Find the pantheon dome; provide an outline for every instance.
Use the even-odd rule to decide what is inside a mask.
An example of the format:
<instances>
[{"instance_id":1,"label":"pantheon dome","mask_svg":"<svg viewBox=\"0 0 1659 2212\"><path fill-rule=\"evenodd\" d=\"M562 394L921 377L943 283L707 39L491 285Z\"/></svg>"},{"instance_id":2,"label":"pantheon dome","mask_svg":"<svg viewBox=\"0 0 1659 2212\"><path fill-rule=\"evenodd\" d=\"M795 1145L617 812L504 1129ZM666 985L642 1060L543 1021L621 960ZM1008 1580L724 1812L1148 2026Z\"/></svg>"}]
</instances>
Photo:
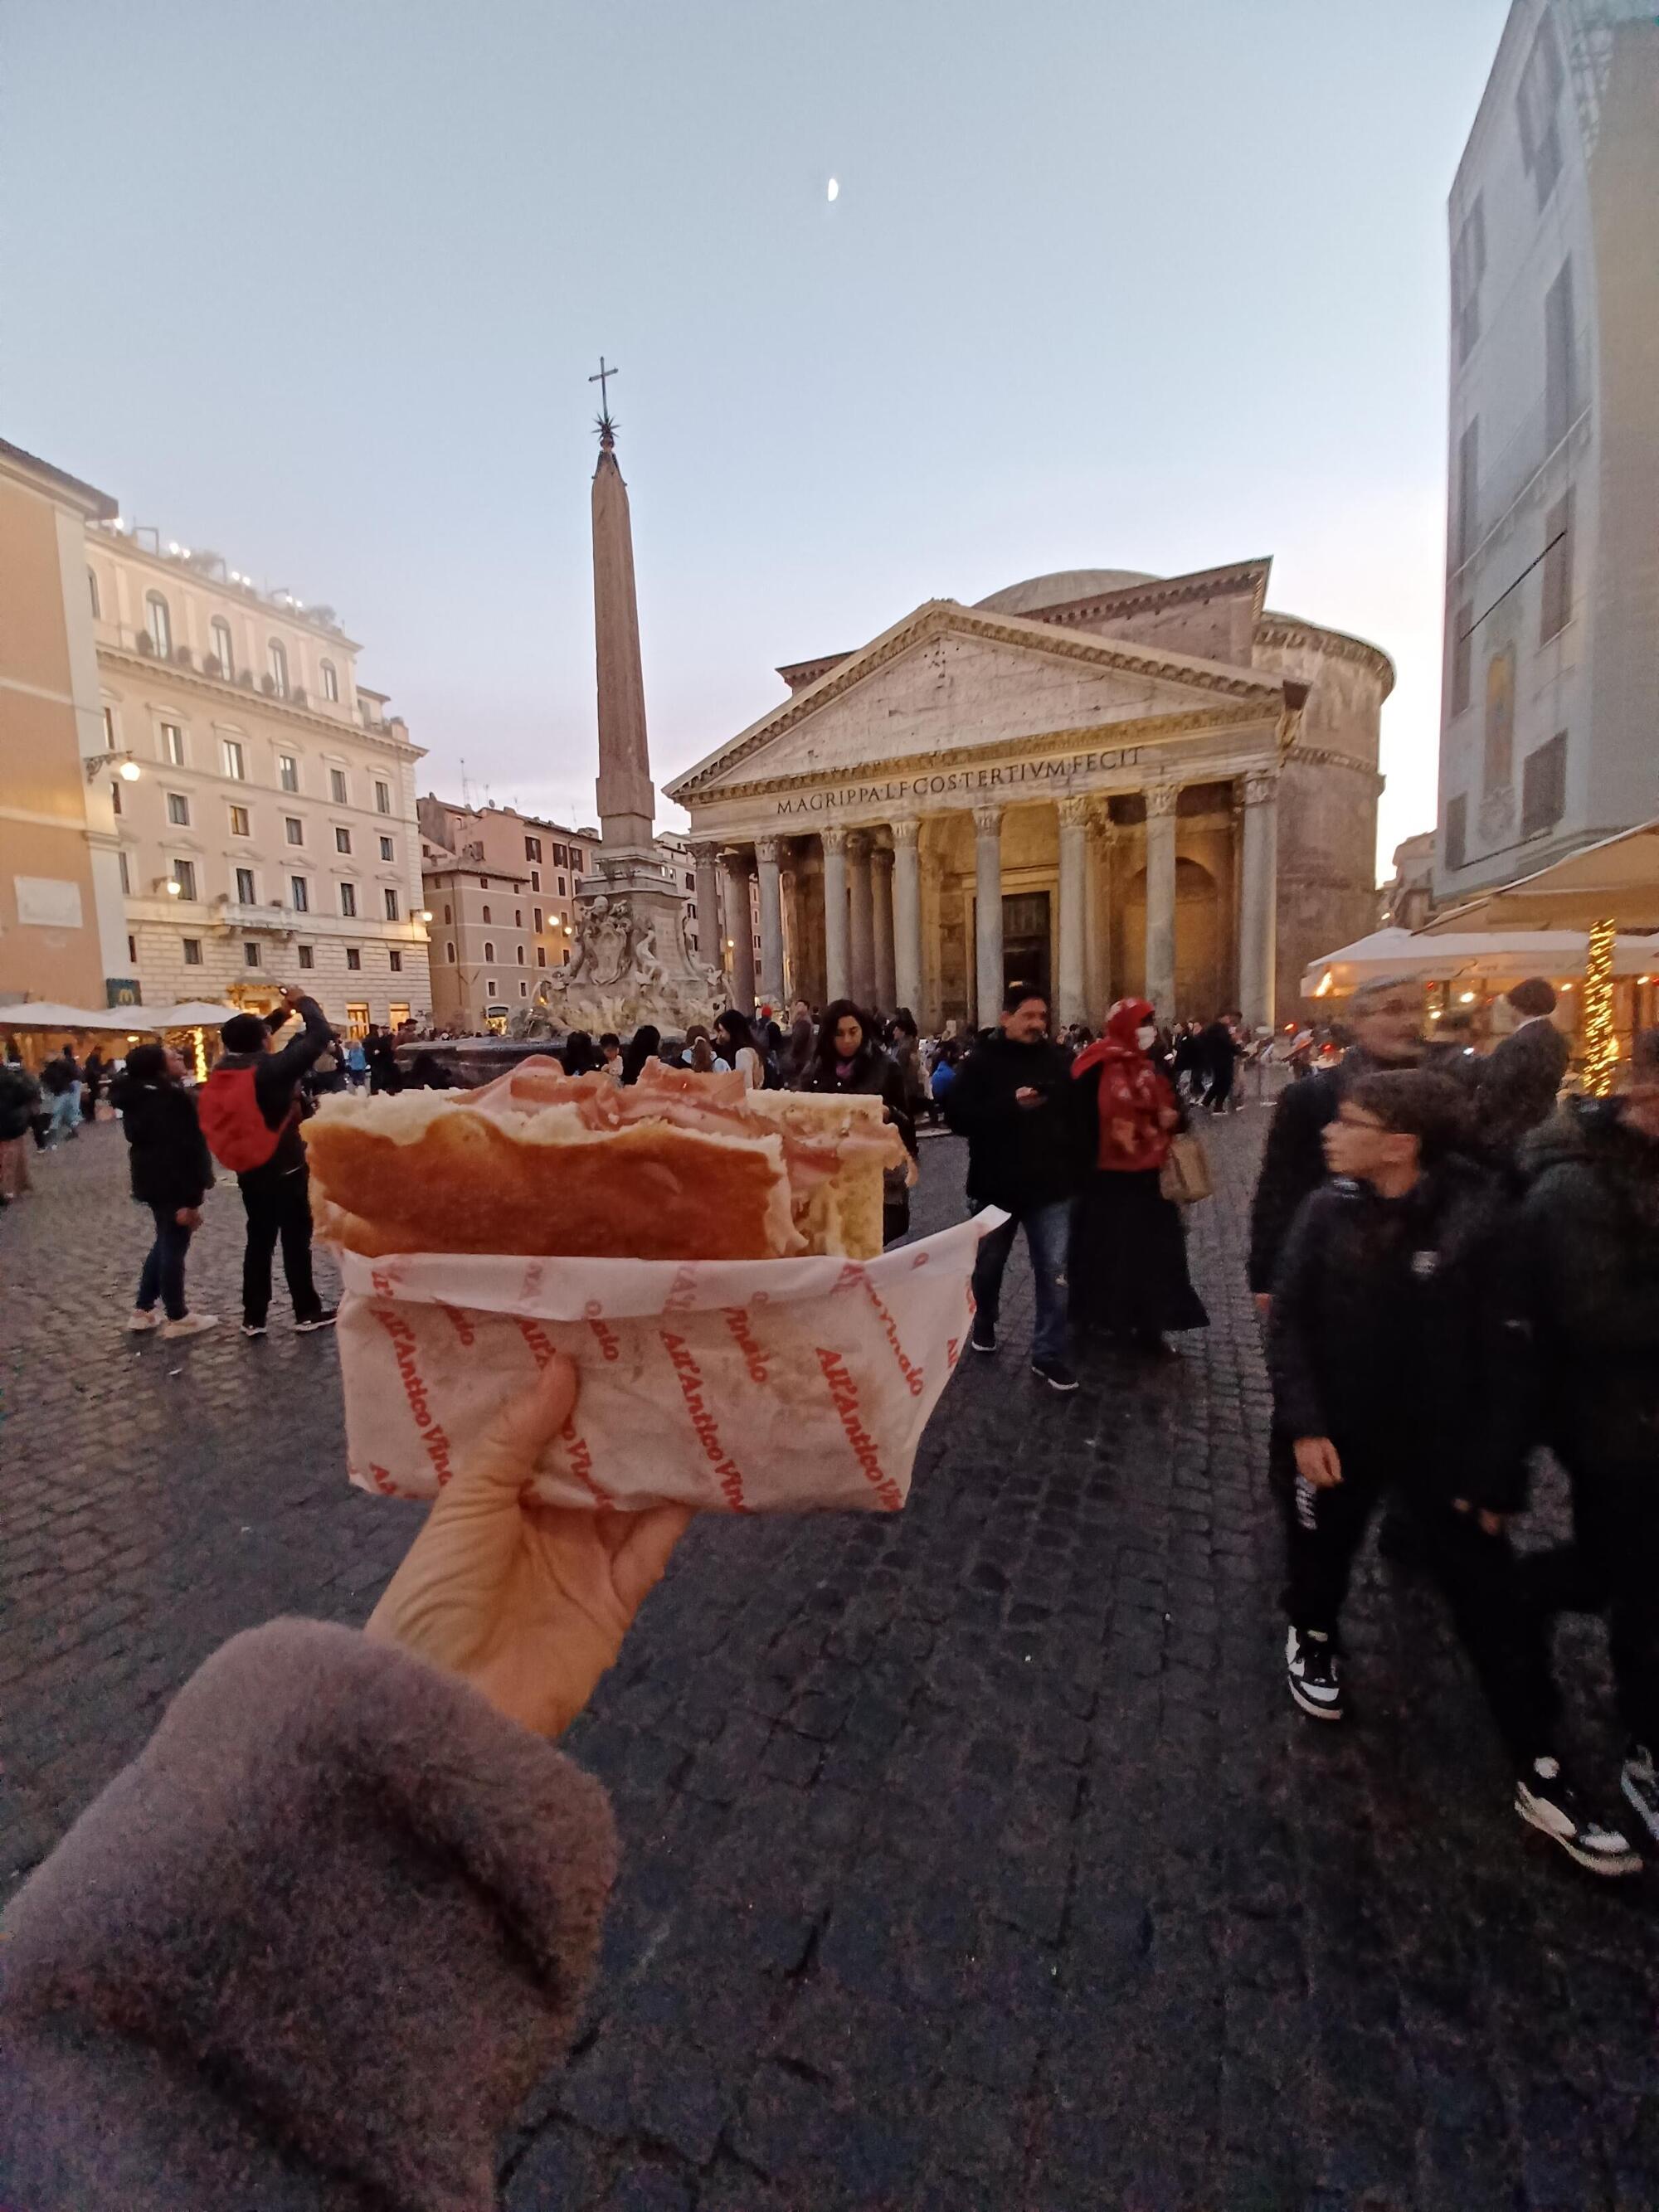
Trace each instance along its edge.
<instances>
[{"instance_id":1,"label":"pantheon dome","mask_svg":"<svg viewBox=\"0 0 1659 2212\"><path fill-rule=\"evenodd\" d=\"M1054 572L1030 578L1001 589L975 604L979 611L1021 615L1085 598L1118 591L1157 580L1148 573L1118 569L1087 569Z\"/></svg>"}]
</instances>

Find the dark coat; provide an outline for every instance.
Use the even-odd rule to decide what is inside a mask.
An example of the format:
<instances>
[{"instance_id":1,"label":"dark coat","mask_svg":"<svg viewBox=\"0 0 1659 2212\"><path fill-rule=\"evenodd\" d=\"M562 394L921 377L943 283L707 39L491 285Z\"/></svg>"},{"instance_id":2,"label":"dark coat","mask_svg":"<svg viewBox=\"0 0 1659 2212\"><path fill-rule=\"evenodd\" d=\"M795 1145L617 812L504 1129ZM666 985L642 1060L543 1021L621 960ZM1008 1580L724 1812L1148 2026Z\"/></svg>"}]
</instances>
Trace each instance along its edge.
<instances>
[{"instance_id":1,"label":"dark coat","mask_svg":"<svg viewBox=\"0 0 1659 2212\"><path fill-rule=\"evenodd\" d=\"M971 1201L1001 1207L1015 1214L1071 1198L1081 1179L1078 1115L1070 1079L1070 1055L1054 1042L1015 1043L999 1028L976 1043L960 1064L944 1102L947 1121L969 1144L967 1194ZM1015 1093L1025 1086L1040 1091L1042 1103L1028 1107L1016 1103Z\"/></svg>"},{"instance_id":2,"label":"dark coat","mask_svg":"<svg viewBox=\"0 0 1659 2212\"><path fill-rule=\"evenodd\" d=\"M1567 1038L1546 1018L1528 1021L1500 1042L1483 1065L1477 1105L1482 1138L1495 1157L1510 1157L1526 1133L1552 1115L1571 1056Z\"/></svg>"},{"instance_id":3,"label":"dark coat","mask_svg":"<svg viewBox=\"0 0 1659 2212\"><path fill-rule=\"evenodd\" d=\"M1563 1462L1575 1472L1632 1468L1659 1481L1659 1142L1626 1127L1616 1102L1575 1098L1524 1139L1519 1152L1528 1300L1539 1347L1546 1435Z\"/></svg>"},{"instance_id":4,"label":"dark coat","mask_svg":"<svg viewBox=\"0 0 1659 2212\"><path fill-rule=\"evenodd\" d=\"M21 1066L0 1061L0 1141L7 1141L27 1134L33 1116L39 1109L40 1095L38 1084Z\"/></svg>"},{"instance_id":5,"label":"dark coat","mask_svg":"<svg viewBox=\"0 0 1659 2212\"><path fill-rule=\"evenodd\" d=\"M1526 1451L1534 1430L1528 1336L1514 1218L1497 1177L1455 1158L1435 1168L1405 1199L1384 1200L1366 1184L1335 1179L1307 1197L1296 1215L1275 1277L1267 1347L1277 1425L1290 1439L1327 1435L1342 1449L1378 1455L1385 1468L1403 1460L1443 1480L1447 1495L1507 1512L1524 1502Z\"/></svg>"},{"instance_id":6,"label":"dark coat","mask_svg":"<svg viewBox=\"0 0 1659 2212\"><path fill-rule=\"evenodd\" d=\"M112 1102L121 1111L124 1133L129 1145L132 1194L138 1202L173 1210L198 1206L215 1178L210 1153L201 1130L194 1096L173 1082L141 1083L125 1074L113 1085Z\"/></svg>"},{"instance_id":7,"label":"dark coat","mask_svg":"<svg viewBox=\"0 0 1659 2212\"><path fill-rule=\"evenodd\" d=\"M146 1749L107 1786L9 1904L0 1932L0 2201L35 2212L383 2212L416 2206L492 2212L498 2132L574 2035L616 1862L614 1827L603 1789L550 1745L501 1717L467 1685L392 1648L337 1626L284 1620L238 1637L211 1657L174 1699Z\"/></svg>"},{"instance_id":8,"label":"dark coat","mask_svg":"<svg viewBox=\"0 0 1659 2212\"><path fill-rule=\"evenodd\" d=\"M1344 1095L1362 1076L1380 1071L1382 1065L1359 1047L1353 1047L1334 1067L1296 1079L1280 1096L1269 1127L1252 1207L1248 1271L1249 1286L1255 1293L1271 1292L1281 1251L1291 1222L1304 1200L1326 1181L1327 1172L1322 1146L1322 1131L1335 1118Z\"/></svg>"}]
</instances>

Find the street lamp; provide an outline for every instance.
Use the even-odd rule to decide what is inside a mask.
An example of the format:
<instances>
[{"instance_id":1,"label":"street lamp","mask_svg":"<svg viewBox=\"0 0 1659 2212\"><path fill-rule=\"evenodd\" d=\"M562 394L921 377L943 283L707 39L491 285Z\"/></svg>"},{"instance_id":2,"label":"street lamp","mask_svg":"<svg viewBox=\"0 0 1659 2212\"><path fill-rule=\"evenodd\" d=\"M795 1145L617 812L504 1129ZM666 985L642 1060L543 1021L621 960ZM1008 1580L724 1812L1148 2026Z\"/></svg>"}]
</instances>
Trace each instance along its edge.
<instances>
[{"instance_id":1,"label":"street lamp","mask_svg":"<svg viewBox=\"0 0 1659 2212\"><path fill-rule=\"evenodd\" d=\"M129 750L113 750L83 757L86 779L90 784L104 769L114 766L120 779L130 783L138 780L142 773L140 764Z\"/></svg>"},{"instance_id":2,"label":"street lamp","mask_svg":"<svg viewBox=\"0 0 1659 2212\"><path fill-rule=\"evenodd\" d=\"M159 880L158 888L161 889L169 898L179 898L182 894L182 884L177 878L170 877Z\"/></svg>"},{"instance_id":3,"label":"street lamp","mask_svg":"<svg viewBox=\"0 0 1659 2212\"><path fill-rule=\"evenodd\" d=\"M429 924L433 919L433 915L430 910L423 908L416 912L414 918L416 921L422 924Z\"/></svg>"}]
</instances>

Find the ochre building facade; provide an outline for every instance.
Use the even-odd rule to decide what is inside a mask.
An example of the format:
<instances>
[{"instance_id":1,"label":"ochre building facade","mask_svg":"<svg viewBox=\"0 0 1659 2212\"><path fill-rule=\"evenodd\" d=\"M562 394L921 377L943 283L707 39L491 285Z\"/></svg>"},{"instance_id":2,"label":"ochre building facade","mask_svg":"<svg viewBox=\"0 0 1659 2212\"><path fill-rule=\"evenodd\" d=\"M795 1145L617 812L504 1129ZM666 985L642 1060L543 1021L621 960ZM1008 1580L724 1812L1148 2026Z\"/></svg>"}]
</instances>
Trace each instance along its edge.
<instances>
[{"instance_id":1,"label":"ochre building facade","mask_svg":"<svg viewBox=\"0 0 1659 2212\"><path fill-rule=\"evenodd\" d=\"M780 1006L793 995L913 1009L923 1026L990 1022L1010 981L1029 981L1050 993L1057 1022L1099 1021L1115 997L1143 992L1169 1019L1238 1008L1252 1025L1296 1016L1299 975L1317 955L1373 927L1379 714L1395 678L1388 656L1364 641L1266 608L1269 562L1257 560L1170 579L1087 570L1030 579L973 606L930 600L861 649L781 668L791 697L668 785L690 815L702 939L727 941L738 1000ZM757 950L737 921L753 900L758 909Z\"/></svg>"}]
</instances>

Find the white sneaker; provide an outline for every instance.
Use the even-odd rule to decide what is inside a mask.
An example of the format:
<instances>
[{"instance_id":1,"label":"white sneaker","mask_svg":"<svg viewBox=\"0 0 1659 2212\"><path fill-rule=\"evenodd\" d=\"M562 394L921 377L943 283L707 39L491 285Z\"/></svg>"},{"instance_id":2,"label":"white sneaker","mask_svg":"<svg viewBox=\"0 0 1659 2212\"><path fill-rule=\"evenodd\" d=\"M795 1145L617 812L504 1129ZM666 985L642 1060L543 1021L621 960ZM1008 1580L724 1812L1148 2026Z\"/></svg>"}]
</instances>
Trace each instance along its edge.
<instances>
[{"instance_id":1,"label":"white sneaker","mask_svg":"<svg viewBox=\"0 0 1659 2212\"><path fill-rule=\"evenodd\" d=\"M1303 1631L1293 1626L1288 1629L1285 1649L1287 1683L1294 1701L1304 1712L1321 1721L1340 1721L1344 1710L1336 1655L1328 1635L1323 1632Z\"/></svg>"},{"instance_id":2,"label":"white sneaker","mask_svg":"<svg viewBox=\"0 0 1659 2212\"><path fill-rule=\"evenodd\" d=\"M152 1310L135 1310L130 1316L127 1325L130 1333L143 1333L155 1330L161 1323L161 1316Z\"/></svg>"},{"instance_id":3,"label":"white sneaker","mask_svg":"<svg viewBox=\"0 0 1659 2212\"><path fill-rule=\"evenodd\" d=\"M1639 1872L1643 1863L1623 1833L1600 1822L1586 1813L1577 1793L1562 1773L1559 1761L1553 1756L1539 1757L1516 1781L1516 1809L1521 1818L1561 1847L1577 1863L1601 1876L1626 1876Z\"/></svg>"},{"instance_id":4,"label":"white sneaker","mask_svg":"<svg viewBox=\"0 0 1659 2212\"><path fill-rule=\"evenodd\" d=\"M162 1326L161 1333L164 1340L174 1340L191 1337L205 1332L218 1325L219 1316L197 1312L189 1314L178 1320L168 1320Z\"/></svg>"}]
</instances>

